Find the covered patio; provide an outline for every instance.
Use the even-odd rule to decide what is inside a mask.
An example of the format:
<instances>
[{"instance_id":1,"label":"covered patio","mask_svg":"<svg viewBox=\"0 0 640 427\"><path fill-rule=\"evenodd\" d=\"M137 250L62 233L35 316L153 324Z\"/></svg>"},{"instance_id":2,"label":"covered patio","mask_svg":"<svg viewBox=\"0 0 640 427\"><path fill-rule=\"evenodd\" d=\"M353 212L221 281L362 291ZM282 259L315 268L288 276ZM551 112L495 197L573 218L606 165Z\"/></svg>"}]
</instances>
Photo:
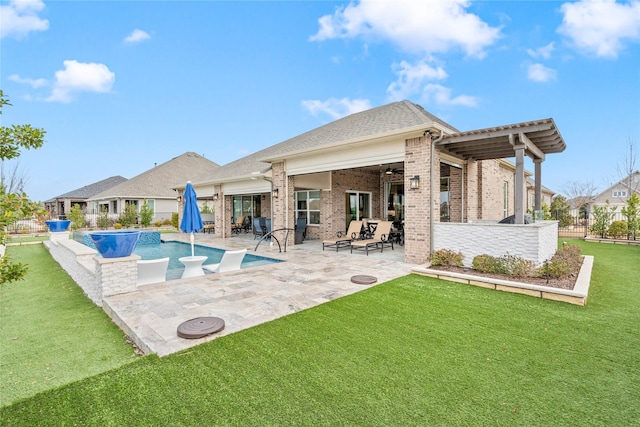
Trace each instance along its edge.
<instances>
[{"instance_id":1,"label":"covered patio","mask_svg":"<svg viewBox=\"0 0 640 427\"><path fill-rule=\"evenodd\" d=\"M461 132L409 101L401 101L354 114L277 144L220 168L206 181L193 185L213 196L215 208L216 237L230 237L239 212L244 212L245 198L252 216L270 217L272 230L293 229L299 217L307 219L307 237L318 239L330 238L346 230L350 221L370 218L394 221L404 229L405 263L424 264L433 250L440 245L435 242L437 223L477 224L483 222L495 223L513 214L515 225L524 226L527 199L525 155L533 160L535 172L535 211L541 210L542 164L547 154L563 152L565 144L553 120L547 119L490 128ZM551 249L536 250L536 263ZM445 193L448 199L444 210L441 199ZM294 245L294 234L290 233L289 245ZM515 165L506 159L515 158Z\"/></svg>"}]
</instances>

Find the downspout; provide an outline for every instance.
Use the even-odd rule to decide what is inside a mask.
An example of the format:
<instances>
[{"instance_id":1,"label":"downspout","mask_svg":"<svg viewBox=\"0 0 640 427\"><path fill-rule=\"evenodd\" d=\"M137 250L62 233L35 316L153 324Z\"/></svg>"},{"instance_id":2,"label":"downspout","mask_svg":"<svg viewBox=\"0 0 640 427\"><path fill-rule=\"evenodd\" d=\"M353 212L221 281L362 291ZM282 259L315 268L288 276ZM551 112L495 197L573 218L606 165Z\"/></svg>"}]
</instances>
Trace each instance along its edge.
<instances>
[{"instance_id":1,"label":"downspout","mask_svg":"<svg viewBox=\"0 0 640 427\"><path fill-rule=\"evenodd\" d=\"M430 193L429 197L430 227L430 253L433 253L434 243L434 206L433 204L435 180L433 169L434 167L435 145L442 140L444 136L444 132L442 130L439 137L435 140L431 139L430 156Z\"/></svg>"}]
</instances>

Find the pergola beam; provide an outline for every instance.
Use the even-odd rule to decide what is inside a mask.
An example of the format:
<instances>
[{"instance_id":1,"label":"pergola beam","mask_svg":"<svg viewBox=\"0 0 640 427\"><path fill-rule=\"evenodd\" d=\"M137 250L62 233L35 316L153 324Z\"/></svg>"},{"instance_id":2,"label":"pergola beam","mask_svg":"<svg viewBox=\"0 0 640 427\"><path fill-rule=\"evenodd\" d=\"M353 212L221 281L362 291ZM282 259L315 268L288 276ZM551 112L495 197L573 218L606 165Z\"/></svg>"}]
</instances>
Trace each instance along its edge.
<instances>
[{"instance_id":1,"label":"pergola beam","mask_svg":"<svg viewBox=\"0 0 640 427\"><path fill-rule=\"evenodd\" d=\"M519 138L520 142L524 144L527 148L527 152L528 151L535 156L534 159L540 159L544 161L545 159L545 154L528 138L526 134L525 134L521 132L519 134Z\"/></svg>"}]
</instances>

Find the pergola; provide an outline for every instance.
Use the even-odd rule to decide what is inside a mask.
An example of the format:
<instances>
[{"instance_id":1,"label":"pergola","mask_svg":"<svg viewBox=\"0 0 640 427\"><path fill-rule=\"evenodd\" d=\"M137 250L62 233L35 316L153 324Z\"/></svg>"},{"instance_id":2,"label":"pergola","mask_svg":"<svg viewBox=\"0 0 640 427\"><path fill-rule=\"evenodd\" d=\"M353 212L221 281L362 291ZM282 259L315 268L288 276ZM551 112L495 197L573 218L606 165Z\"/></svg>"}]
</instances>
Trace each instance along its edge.
<instances>
[{"instance_id":1,"label":"pergola","mask_svg":"<svg viewBox=\"0 0 640 427\"><path fill-rule=\"evenodd\" d=\"M484 160L516 157L515 192L515 224L524 224L525 202L525 190L524 155L532 157L535 167L535 210L541 210L541 165L547 154L560 153L566 149L566 145L552 118L540 120L445 135L436 145L455 156L467 160Z\"/></svg>"}]
</instances>

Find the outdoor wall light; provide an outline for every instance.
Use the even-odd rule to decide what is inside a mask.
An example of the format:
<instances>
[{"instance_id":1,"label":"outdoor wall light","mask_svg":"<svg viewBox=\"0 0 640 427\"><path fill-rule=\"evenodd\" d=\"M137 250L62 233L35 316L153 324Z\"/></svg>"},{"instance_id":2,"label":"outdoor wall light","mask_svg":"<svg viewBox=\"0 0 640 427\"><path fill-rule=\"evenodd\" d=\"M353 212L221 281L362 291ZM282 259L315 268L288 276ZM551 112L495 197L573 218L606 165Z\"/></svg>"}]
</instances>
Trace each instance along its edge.
<instances>
[{"instance_id":1,"label":"outdoor wall light","mask_svg":"<svg viewBox=\"0 0 640 427\"><path fill-rule=\"evenodd\" d=\"M415 190L419 189L420 183L420 179L419 175L415 175L414 177L410 178L410 188L411 190Z\"/></svg>"},{"instance_id":2,"label":"outdoor wall light","mask_svg":"<svg viewBox=\"0 0 640 427\"><path fill-rule=\"evenodd\" d=\"M216 201L219 199L219 193L215 193L213 196L213 200Z\"/></svg>"},{"instance_id":3,"label":"outdoor wall light","mask_svg":"<svg viewBox=\"0 0 640 427\"><path fill-rule=\"evenodd\" d=\"M276 188L273 191L273 196L274 198L278 198L279 190L280 189Z\"/></svg>"}]
</instances>

